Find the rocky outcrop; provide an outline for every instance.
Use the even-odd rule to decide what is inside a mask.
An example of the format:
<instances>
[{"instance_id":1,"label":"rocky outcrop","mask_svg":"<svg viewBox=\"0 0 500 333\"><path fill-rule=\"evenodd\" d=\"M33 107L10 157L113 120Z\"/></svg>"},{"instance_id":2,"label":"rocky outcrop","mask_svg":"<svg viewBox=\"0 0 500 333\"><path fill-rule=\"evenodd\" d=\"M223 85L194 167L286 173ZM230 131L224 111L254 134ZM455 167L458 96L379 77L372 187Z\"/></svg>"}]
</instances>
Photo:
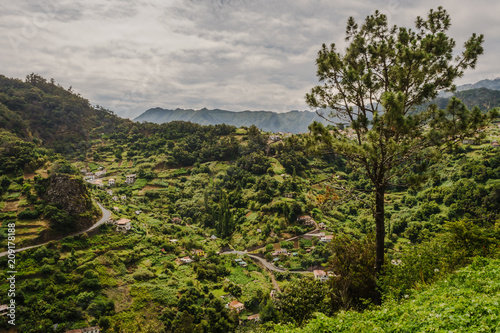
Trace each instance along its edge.
<instances>
[{"instance_id":1,"label":"rocky outcrop","mask_svg":"<svg viewBox=\"0 0 500 333\"><path fill-rule=\"evenodd\" d=\"M95 218L99 213L93 204L89 192L82 179L66 174L57 174L50 177L48 186L44 196L44 198L49 205L53 205L63 210L75 219L77 230L90 226Z\"/></svg>"}]
</instances>

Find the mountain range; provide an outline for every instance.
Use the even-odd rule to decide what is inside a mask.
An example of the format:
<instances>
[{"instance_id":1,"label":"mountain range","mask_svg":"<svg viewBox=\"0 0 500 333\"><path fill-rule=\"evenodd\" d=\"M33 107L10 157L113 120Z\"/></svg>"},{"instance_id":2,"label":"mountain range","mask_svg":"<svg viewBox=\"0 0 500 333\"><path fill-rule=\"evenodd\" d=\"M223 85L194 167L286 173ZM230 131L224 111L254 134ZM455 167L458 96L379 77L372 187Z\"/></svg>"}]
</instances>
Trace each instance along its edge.
<instances>
[{"instance_id":1,"label":"mountain range","mask_svg":"<svg viewBox=\"0 0 500 333\"><path fill-rule=\"evenodd\" d=\"M301 133L308 132L308 126L314 121L318 121L324 124L330 123L313 112L307 111L291 111L282 113L278 113L270 111L244 111L240 112L217 109L210 110L205 108L199 110L187 109L164 109L159 107L149 109L134 119L137 122L143 122L162 123L174 121L187 121L204 125L209 125L224 124L238 126L248 126L255 125L262 130L273 132L282 132ZM424 109L430 104L436 104L440 108L445 108L450 98L454 96L462 100L469 109L477 105L482 111L486 111L494 107L500 106L500 78L492 80L486 79L473 84L469 84L458 86L455 94L443 92L434 100L416 108L414 112L418 112ZM328 111L324 113L327 115Z\"/></svg>"},{"instance_id":2,"label":"mountain range","mask_svg":"<svg viewBox=\"0 0 500 333\"><path fill-rule=\"evenodd\" d=\"M204 108L199 110L185 109L177 109L173 110L158 108L151 108L133 120L141 122L163 123L173 121L187 121L197 123L203 125L212 125L224 123L228 125L233 125L238 127L255 125L262 130L273 132L279 132L304 133L309 131L308 127L314 120L328 125L329 122L319 116L315 112L303 111L291 111L283 113L279 113L268 111L246 111L238 112L216 109L211 110Z\"/></svg>"}]
</instances>

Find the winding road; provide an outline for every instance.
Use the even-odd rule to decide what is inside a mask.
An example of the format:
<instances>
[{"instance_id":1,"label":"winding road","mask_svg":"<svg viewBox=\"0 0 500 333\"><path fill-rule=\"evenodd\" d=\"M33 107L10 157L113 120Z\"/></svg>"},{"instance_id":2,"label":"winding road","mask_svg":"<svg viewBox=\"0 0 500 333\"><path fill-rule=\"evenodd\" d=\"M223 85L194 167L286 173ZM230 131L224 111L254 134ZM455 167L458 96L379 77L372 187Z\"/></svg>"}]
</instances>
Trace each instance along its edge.
<instances>
[{"instance_id":1,"label":"winding road","mask_svg":"<svg viewBox=\"0 0 500 333\"><path fill-rule=\"evenodd\" d=\"M246 255L253 259L258 261L266 268L272 271L282 272L286 272L298 274L311 273L307 271L291 271L283 268L277 267L269 262L263 258L260 257L253 254L251 254L246 251L240 251L232 250L234 251L229 251L221 252L220 255L234 254L241 255Z\"/></svg>"},{"instance_id":2,"label":"winding road","mask_svg":"<svg viewBox=\"0 0 500 333\"><path fill-rule=\"evenodd\" d=\"M68 235L65 236L61 238L54 240L59 240L67 237L79 235L95 229L101 225L106 222L111 215L111 211L110 211L105 208L98 202L96 202L100 209L101 209L102 215L101 219L99 220L94 224L90 227L82 231ZM51 241L40 244L31 246L30 246L15 250L16 253L29 249L38 247L47 244ZM0 253L0 257L4 256L8 254L7 250L6 252L2 252Z\"/></svg>"}]
</instances>

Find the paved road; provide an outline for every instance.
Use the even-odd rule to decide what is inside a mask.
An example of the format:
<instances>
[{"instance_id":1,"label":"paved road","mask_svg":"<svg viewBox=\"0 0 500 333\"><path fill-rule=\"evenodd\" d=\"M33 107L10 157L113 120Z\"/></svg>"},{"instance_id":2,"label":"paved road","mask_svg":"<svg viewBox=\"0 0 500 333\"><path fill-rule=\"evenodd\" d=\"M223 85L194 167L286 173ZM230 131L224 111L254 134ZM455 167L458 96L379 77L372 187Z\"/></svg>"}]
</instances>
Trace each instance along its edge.
<instances>
[{"instance_id":1,"label":"paved road","mask_svg":"<svg viewBox=\"0 0 500 333\"><path fill-rule=\"evenodd\" d=\"M103 207L99 202L96 202L100 209L101 209L102 215L101 219L97 221L97 222L87 229L82 231L65 236L62 238L56 240L59 240L65 238L65 237L76 236L92 230L98 227L107 221L110 216L111 216L111 212ZM40 244L26 247L20 249L16 249L16 253L19 252L29 249L41 246L49 243L51 241ZM0 257L7 255L8 252L0 252Z\"/></svg>"},{"instance_id":2,"label":"paved road","mask_svg":"<svg viewBox=\"0 0 500 333\"><path fill-rule=\"evenodd\" d=\"M300 274L309 273L305 271L290 271L286 269L278 267L270 263L266 260L258 256L248 253L245 251L238 251L232 250L234 251L228 251L219 253L222 255L231 254L243 255L247 255L251 258L258 261L266 268L272 271L283 272L287 272L291 273Z\"/></svg>"}]
</instances>

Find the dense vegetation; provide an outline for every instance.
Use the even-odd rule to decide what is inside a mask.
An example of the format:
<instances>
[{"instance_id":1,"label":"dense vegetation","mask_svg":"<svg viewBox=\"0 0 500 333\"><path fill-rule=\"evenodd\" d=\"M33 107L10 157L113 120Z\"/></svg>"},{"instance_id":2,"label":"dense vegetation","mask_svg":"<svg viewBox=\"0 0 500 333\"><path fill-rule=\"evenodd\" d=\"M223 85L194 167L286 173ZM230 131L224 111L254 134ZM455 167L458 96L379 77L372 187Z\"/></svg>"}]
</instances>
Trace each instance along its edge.
<instances>
[{"instance_id":1,"label":"dense vegetation","mask_svg":"<svg viewBox=\"0 0 500 333\"><path fill-rule=\"evenodd\" d=\"M316 149L308 135L280 137L275 141L255 127L241 128L226 125L204 126L190 123L142 124L121 120L106 111L86 106L97 122L86 121L76 134L84 143L74 144L58 129L44 137L33 129L40 125L22 110L36 109L53 122L44 97L60 96L60 104L83 103L80 97L42 79L28 81L11 80L9 96L20 96L33 88L44 90L42 99L25 100L22 108L0 104L9 125L2 125L0 189L1 244L4 249L8 223L16 223L16 246L30 245L85 228L79 208L86 207L87 218L98 220L88 205L90 196L112 211L112 218L130 218L133 230L118 233L113 225L105 224L90 233L66 238L17 254L17 326L21 332L48 332L57 324L56 332L98 324L104 332L211 332L280 331L304 329L318 332L324 320L332 325L379 325L381 330L418 328L426 321L418 318L404 325L404 318L413 311L426 315L432 311L425 302L438 304L431 294L454 313L436 307L435 313L452 318L443 323L443 329L455 329L454 315L466 316L467 302L456 304L443 287L451 281L462 281L463 276L491 276L489 293L494 303L496 260L473 259L479 257L497 257L499 240L500 151L490 143L500 137L497 123L485 129L485 138L477 144L465 144L443 152L442 162L428 163L426 172L415 167L406 176L423 178L413 187L403 187L396 182L387 188L385 217L387 221L385 274L379 278L384 306L359 314L354 311L369 308L373 296L374 224L368 180L340 155ZM297 221L300 215L311 215L333 239L329 242L321 242L319 237L291 238L317 228ZM240 250L248 249L284 271L268 272L246 255L216 254L229 248ZM76 194L82 204L73 207L54 194L83 186ZM89 173L104 170L103 187L83 181L82 169ZM337 276L324 282L312 279L313 268L333 272ZM246 309L238 314L224 306L235 299L243 303ZM469 311L470 325L480 325L477 313ZM472 283L455 292L467 295L475 289ZM1 286L0 305L8 301L5 284ZM128 174L138 175L133 185L124 183ZM260 324L247 320L254 313L260 313ZM55 183L69 186L67 190L53 191ZM483 325L498 324L493 313ZM385 324L386 313L394 314L394 321ZM193 262L184 264L180 259L190 255ZM288 254L275 254L276 249L286 249ZM483 303L485 314L493 303ZM109 179L117 180L114 186L106 186ZM449 275L474 262L473 266ZM206 255L192 253L200 248ZM281 289L271 297L271 289ZM9 327L2 317L1 327ZM59 142L69 149L59 149ZM246 266L234 260L243 259Z\"/></svg>"}]
</instances>

